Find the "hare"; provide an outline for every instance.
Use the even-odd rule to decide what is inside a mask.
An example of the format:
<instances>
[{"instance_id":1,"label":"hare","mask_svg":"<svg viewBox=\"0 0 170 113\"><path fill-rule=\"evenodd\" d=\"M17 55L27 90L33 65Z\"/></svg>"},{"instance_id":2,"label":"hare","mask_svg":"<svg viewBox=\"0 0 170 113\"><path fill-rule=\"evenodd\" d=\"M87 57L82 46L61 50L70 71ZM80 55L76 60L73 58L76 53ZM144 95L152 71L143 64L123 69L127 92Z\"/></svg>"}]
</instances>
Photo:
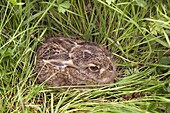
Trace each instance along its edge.
<instances>
[{"instance_id":1,"label":"hare","mask_svg":"<svg viewBox=\"0 0 170 113\"><path fill-rule=\"evenodd\" d=\"M47 39L42 45L38 47L37 51L36 66L35 70L37 74L38 81L41 83L44 82L49 85L56 86L60 86L81 85L89 85L104 84L108 84L114 82L116 75L116 68L107 49L100 45L93 43L71 38L59 37L54 37Z\"/></svg>"}]
</instances>

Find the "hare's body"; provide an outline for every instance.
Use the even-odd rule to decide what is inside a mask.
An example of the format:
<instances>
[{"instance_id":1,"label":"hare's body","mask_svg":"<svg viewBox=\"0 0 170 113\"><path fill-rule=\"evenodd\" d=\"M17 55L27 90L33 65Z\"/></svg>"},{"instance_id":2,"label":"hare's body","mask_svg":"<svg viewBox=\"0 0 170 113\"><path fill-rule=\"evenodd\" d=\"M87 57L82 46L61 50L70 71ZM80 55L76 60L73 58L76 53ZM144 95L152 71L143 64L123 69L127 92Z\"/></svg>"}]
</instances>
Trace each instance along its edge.
<instances>
[{"instance_id":1,"label":"hare's body","mask_svg":"<svg viewBox=\"0 0 170 113\"><path fill-rule=\"evenodd\" d=\"M47 40L38 48L37 53L36 71L38 76L38 80L41 82L45 82L50 85L58 86L67 85L82 85L82 84L86 85L101 84L112 83L114 80L116 71L115 66L111 60L108 51L103 47L99 45L97 45L93 43L83 41L69 38L58 37L54 37Z\"/></svg>"}]
</instances>

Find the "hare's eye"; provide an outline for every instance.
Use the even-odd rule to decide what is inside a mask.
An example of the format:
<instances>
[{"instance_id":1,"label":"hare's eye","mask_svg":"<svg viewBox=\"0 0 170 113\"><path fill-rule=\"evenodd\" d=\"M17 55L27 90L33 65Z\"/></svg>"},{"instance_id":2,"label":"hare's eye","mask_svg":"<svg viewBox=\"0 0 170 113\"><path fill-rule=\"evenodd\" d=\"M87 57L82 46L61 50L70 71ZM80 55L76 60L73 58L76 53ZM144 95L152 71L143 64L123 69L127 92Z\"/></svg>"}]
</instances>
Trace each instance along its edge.
<instances>
[{"instance_id":1,"label":"hare's eye","mask_svg":"<svg viewBox=\"0 0 170 113\"><path fill-rule=\"evenodd\" d=\"M93 72L98 72L99 70L100 69L96 66L90 66L89 69Z\"/></svg>"}]
</instances>

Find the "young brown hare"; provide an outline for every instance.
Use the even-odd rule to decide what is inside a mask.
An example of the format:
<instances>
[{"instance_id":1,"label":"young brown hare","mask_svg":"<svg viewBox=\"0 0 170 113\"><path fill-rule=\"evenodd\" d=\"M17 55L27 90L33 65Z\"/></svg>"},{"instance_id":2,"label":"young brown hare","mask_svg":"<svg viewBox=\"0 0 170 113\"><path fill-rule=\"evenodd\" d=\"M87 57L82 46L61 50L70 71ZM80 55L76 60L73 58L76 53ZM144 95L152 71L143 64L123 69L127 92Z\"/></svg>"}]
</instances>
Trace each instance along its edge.
<instances>
[{"instance_id":1,"label":"young brown hare","mask_svg":"<svg viewBox=\"0 0 170 113\"><path fill-rule=\"evenodd\" d=\"M81 40L74 39L70 38L58 37L48 38L38 49L37 52L37 58L35 71L36 71L38 78L39 83L45 82L47 84L55 86L76 85L88 85L105 84L113 83L116 76L116 68L114 63L113 62L107 49L106 50L103 46Z\"/></svg>"}]
</instances>

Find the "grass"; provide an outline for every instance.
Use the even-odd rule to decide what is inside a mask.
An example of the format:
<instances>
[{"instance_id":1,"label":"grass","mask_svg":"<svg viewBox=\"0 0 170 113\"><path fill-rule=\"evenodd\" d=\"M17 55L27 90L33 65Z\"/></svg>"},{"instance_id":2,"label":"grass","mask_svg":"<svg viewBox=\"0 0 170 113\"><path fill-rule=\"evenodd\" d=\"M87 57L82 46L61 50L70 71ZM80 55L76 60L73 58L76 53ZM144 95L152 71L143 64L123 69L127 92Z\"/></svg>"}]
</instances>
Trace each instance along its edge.
<instances>
[{"instance_id":1,"label":"grass","mask_svg":"<svg viewBox=\"0 0 170 113\"><path fill-rule=\"evenodd\" d=\"M131 0L127 1L121 0L112 2L109 5L109 0L106 1L98 0L91 1L91 0L82 1L78 0L71 0L66 3L61 1L49 0L48 2L44 0L25 0L23 5L15 3L15 0L10 1L2 0L0 2L0 86L0 108L1 112L14 112L12 113L21 112L25 113L30 112L44 112L59 113L83 112L96 113L107 112L118 113L142 113L146 112L161 113L161 112L170 113L170 57L170 2L167 0L160 1L150 0ZM107 45L110 50L112 51L117 62L117 69L118 75L117 82L99 88L79 87L51 87L35 83L36 79L33 73L36 60L36 49L43 39L54 35L61 35L69 37L81 38L87 40L95 42L99 44Z\"/></svg>"}]
</instances>

